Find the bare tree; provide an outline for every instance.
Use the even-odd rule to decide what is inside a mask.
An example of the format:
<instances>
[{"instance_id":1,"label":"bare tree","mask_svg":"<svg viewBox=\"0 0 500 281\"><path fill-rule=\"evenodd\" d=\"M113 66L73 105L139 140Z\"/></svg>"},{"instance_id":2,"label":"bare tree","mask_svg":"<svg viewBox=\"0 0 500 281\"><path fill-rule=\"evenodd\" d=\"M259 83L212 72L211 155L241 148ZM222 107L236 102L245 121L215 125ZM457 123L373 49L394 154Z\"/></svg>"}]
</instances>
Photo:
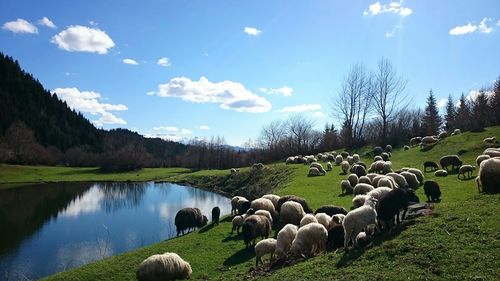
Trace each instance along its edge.
<instances>
[{"instance_id":1,"label":"bare tree","mask_svg":"<svg viewBox=\"0 0 500 281\"><path fill-rule=\"evenodd\" d=\"M389 126L389 124L394 118L399 111L406 108L408 104L407 101L407 96L405 92L407 81L398 76L397 75L395 70L389 60L382 58L378 64L374 79L374 95L373 99L374 108L382 122L382 129L381 140L382 144L386 144Z\"/></svg>"},{"instance_id":2,"label":"bare tree","mask_svg":"<svg viewBox=\"0 0 500 281\"><path fill-rule=\"evenodd\" d=\"M286 135L286 125L283 121L279 120L275 120L270 123L266 125L261 129L260 140L263 146L270 150L273 155L275 151L279 150L279 145L283 139Z\"/></svg>"},{"instance_id":3,"label":"bare tree","mask_svg":"<svg viewBox=\"0 0 500 281\"><path fill-rule=\"evenodd\" d=\"M287 130L290 135L290 138L292 142L291 144L295 153L300 154L307 151L306 146L308 139L313 131L314 122L312 120L308 119L301 115L292 115L286 122L287 126Z\"/></svg>"},{"instance_id":4,"label":"bare tree","mask_svg":"<svg viewBox=\"0 0 500 281\"><path fill-rule=\"evenodd\" d=\"M332 111L334 116L335 116L342 120L344 132L344 142L349 147L354 147L360 145L362 141L363 132L365 125L366 117L370 110L373 94L372 80L371 75L367 72L365 67L361 64L356 64L351 69L343 81L337 98L334 102Z\"/></svg>"}]
</instances>

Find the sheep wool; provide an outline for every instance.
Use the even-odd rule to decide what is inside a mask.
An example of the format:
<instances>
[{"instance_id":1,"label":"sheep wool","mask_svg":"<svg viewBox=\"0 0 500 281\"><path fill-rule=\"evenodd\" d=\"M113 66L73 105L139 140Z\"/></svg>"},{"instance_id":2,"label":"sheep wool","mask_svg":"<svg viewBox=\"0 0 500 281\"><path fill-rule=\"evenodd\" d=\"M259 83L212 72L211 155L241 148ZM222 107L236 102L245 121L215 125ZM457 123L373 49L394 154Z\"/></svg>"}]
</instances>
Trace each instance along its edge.
<instances>
[{"instance_id":1,"label":"sheep wool","mask_svg":"<svg viewBox=\"0 0 500 281\"><path fill-rule=\"evenodd\" d=\"M309 257L314 254L324 251L326 247L326 243L328 236L328 232L322 224L318 223L311 223L299 229L295 238L292 243L290 250L293 253L300 254Z\"/></svg>"},{"instance_id":2,"label":"sheep wool","mask_svg":"<svg viewBox=\"0 0 500 281\"><path fill-rule=\"evenodd\" d=\"M273 238L268 238L258 242L255 246L254 251L255 249L256 259L256 267L259 263L263 264L262 257L267 254L271 253L271 257L270 260L272 260L274 252L275 253L277 240Z\"/></svg>"},{"instance_id":3,"label":"sheep wool","mask_svg":"<svg viewBox=\"0 0 500 281\"><path fill-rule=\"evenodd\" d=\"M325 213L318 213L315 215L315 219L316 217L318 223L322 224L326 229L328 229L331 221L331 216L330 216Z\"/></svg>"},{"instance_id":4,"label":"sheep wool","mask_svg":"<svg viewBox=\"0 0 500 281\"><path fill-rule=\"evenodd\" d=\"M492 158L486 160L482 162L480 166L479 173L478 188L482 188L483 191L487 193L500 193L500 159L496 158Z\"/></svg>"},{"instance_id":5,"label":"sheep wool","mask_svg":"<svg viewBox=\"0 0 500 281\"><path fill-rule=\"evenodd\" d=\"M167 252L168 253L153 255L142 261L136 273L136 277L138 281L157 281L170 280L185 279L190 277L192 273L192 269L189 263L183 260L180 256L175 253L171 253Z\"/></svg>"},{"instance_id":6,"label":"sheep wool","mask_svg":"<svg viewBox=\"0 0 500 281\"><path fill-rule=\"evenodd\" d=\"M276 211L277 207L278 201L280 198L280 196L273 194L265 194L267 195L263 195L262 198L269 199L273 204L275 208Z\"/></svg>"},{"instance_id":7,"label":"sheep wool","mask_svg":"<svg viewBox=\"0 0 500 281\"><path fill-rule=\"evenodd\" d=\"M341 183L341 188L342 194L349 194L353 192L353 189L348 180L342 180Z\"/></svg>"},{"instance_id":8,"label":"sheep wool","mask_svg":"<svg viewBox=\"0 0 500 281\"><path fill-rule=\"evenodd\" d=\"M359 208L359 207L363 206L367 197L367 195L356 195L352 200L352 205L353 209Z\"/></svg>"},{"instance_id":9,"label":"sheep wool","mask_svg":"<svg viewBox=\"0 0 500 281\"><path fill-rule=\"evenodd\" d=\"M280 225L284 226L285 225L290 223L295 225L299 225L301 221L305 214L304 210L301 204L294 201L286 201L281 207L279 221Z\"/></svg>"},{"instance_id":10,"label":"sheep wool","mask_svg":"<svg viewBox=\"0 0 500 281\"><path fill-rule=\"evenodd\" d=\"M370 185L361 183L359 183L354 187L353 191L354 195L363 194L365 194L369 192L374 189L374 187Z\"/></svg>"},{"instance_id":11,"label":"sheep wool","mask_svg":"<svg viewBox=\"0 0 500 281\"><path fill-rule=\"evenodd\" d=\"M301 219L300 223L300 227L302 227L310 223L318 223L318 221L316 217L314 215L310 214L307 214Z\"/></svg>"},{"instance_id":12,"label":"sheep wool","mask_svg":"<svg viewBox=\"0 0 500 281\"><path fill-rule=\"evenodd\" d=\"M340 165L341 165L341 168L344 174L347 174L348 170L349 172L350 166L349 162L345 161L342 161Z\"/></svg>"},{"instance_id":13,"label":"sheep wool","mask_svg":"<svg viewBox=\"0 0 500 281\"><path fill-rule=\"evenodd\" d=\"M345 239L344 244L344 248L347 250L349 243L350 245L351 240L356 248L357 247L357 243L356 239L357 235L365 229L368 225L377 223L377 213L375 209L376 199L369 198L365 201L365 205L362 206L348 213L344 219L343 223L344 229L344 237Z\"/></svg>"},{"instance_id":14,"label":"sheep wool","mask_svg":"<svg viewBox=\"0 0 500 281\"><path fill-rule=\"evenodd\" d=\"M298 230L298 226L291 224L286 224L278 233L275 253L278 258L284 256L289 250L292 244L292 242L295 238Z\"/></svg>"}]
</instances>

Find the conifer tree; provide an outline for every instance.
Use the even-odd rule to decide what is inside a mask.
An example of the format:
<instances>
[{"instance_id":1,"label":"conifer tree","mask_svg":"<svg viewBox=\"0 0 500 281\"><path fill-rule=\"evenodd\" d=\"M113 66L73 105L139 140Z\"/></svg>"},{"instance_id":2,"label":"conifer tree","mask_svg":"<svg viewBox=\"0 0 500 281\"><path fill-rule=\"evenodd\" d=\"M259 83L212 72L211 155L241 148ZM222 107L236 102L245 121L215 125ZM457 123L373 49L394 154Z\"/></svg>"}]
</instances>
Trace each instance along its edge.
<instances>
[{"instance_id":1,"label":"conifer tree","mask_svg":"<svg viewBox=\"0 0 500 281\"><path fill-rule=\"evenodd\" d=\"M434 95L432 89L431 89L429 93L429 95L427 99L427 104L425 109L424 122L424 127L426 131L427 135L437 135L441 126L442 122L441 115L440 117L439 113Z\"/></svg>"},{"instance_id":2,"label":"conifer tree","mask_svg":"<svg viewBox=\"0 0 500 281\"><path fill-rule=\"evenodd\" d=\"M446 105L445 124L445 130L450 131L454 129L456 120L457 111L454 100L453 99L451 95L449 95L448 100Z\"/></svg>"},{"instance_id":3,"label":"conifer tree","mask_svg":"<svg viewBox=\"0 0 500 281\"><path fill-rule=\"evenodd\" d=\"M462 94L459 101L459 105L457 111L457 115L454 129L460 129L464 131L466 130L470 130L471 126L471 113L470 106L464 94L462 92Z\"/></svg>"}]
</instances>

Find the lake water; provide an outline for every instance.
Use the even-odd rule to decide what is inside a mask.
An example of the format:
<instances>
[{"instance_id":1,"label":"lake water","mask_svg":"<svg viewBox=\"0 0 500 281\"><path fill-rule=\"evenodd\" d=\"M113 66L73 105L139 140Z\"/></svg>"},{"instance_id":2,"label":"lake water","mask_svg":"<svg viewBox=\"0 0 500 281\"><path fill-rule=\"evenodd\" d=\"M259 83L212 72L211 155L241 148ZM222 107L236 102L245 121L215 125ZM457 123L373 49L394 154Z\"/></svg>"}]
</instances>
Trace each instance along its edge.
<instances>
[{"instance_id":1,"label":"lake water","mask_svg":"<svg viewBox=\"0 0 500 281\"><path fill-rule=\"evenodd\" d=\"M110 256L174 237L176 233L174 219L176 212L185 207L198 207L211 222L211 211L214 206L221 207L221 215L230 214L230 199L217 194L199 189L167 183L156 184L152 182L145 183L60 183L29 186L0 190L0 280L17 280L36 279L79 266Z\"/></svg>"}]
</instances>

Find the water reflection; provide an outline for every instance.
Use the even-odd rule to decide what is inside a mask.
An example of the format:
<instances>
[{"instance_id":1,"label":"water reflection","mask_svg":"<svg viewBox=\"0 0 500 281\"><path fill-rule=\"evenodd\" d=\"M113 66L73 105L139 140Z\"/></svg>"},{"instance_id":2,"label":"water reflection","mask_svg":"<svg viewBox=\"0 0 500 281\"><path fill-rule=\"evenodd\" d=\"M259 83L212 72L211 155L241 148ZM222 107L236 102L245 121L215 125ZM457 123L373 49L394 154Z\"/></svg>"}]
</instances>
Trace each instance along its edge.
<instances>
[{"instance_id":1,"label":"water reflection","mask_svg":"<svg viewBox=\"0 0 500 281\"><path fill-rule=\"evenodd\" d=\"M0 228L8 231L0 231L0 280L4 279L15 280L24 278L35 279L88 263L105 257L170 238L175 236L174 216L179 209L186 207L198 207L210 219L211 208L218 205L224 215L230 212L230 199L203 190L171 184L135 183L72 183L70 184L54 184L33 186L4 190L0 190Z\"/></svg>"}]
</instances>

